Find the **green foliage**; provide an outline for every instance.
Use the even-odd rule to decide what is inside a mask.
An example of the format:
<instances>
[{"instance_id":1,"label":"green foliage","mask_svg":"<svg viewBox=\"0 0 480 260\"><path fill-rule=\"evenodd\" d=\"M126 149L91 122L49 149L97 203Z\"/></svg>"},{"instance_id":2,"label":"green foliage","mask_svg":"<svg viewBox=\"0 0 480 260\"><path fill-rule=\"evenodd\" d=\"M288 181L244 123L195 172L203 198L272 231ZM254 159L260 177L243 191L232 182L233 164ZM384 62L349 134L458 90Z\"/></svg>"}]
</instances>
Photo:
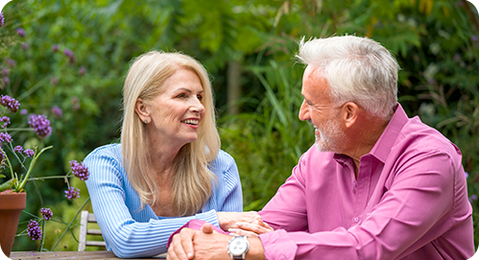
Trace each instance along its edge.
<instances>
[{"instance_id":1,"label":"green foliage","mask_svg":"<svg viewBox=\"0 0 480 260\"><path fill-rule=\"evenodd\" d=\"M0 66L5 67L8 58L16 60L17 65L10 68L10 85L0 80L1 92L22 98L20 102L28 109L42 110L52 122L53 135L44 141L54 146L36 166L47 175L57 175L64 170L67 160L81 158L98 146L118 140L121 115L121 88L131 59L151 49L177 50L193 56L202 62L212 75L218 108L222 147L234 157L239 168L244 192L245 210L260 210L290 174L300 155L313 144L314 136L312 127L296 117L303 98L300 94L303 67L295 63L294 56L301 38L351 34L370 37L382 43L395 55L402 69L399 75L399 100L410 116L419 115L423 121L440 131L462 149L465 170L469 173L467 181L474 211L475 239L478 239L478 102L478 12L465 0L344 0L334 1L268 0L198 1L194 0L148 1L101 0L83 1L60 0L28 1L13 0L3 9L7 22L0 30ZM58 228L64 230L84 199L65 206L59 191L64 184L35 182L46 195L45 202L36 201L32 195L28 197L29 212L37 212L42 205L56 205L54 212L58 218ZM241 110L238 117L226 114L226 69L229 61L239 61L243 64ZM20 236L13 250L34 250L35 244ZM62 240L70 250L75 250L75 239L70 232ZM73 64L62 52L66 47L75 53L76 60ZM57 117L50 111L55 104L63 110L63 117ZM17 26L25 29L26 35L23 39L15 33ZM53 44L58 44L59 52L52 52ZM35 192L34 187L27 185L27 191ZM26 50L21 47L22 42L29 44ZM81 198L88 198L82 189ZM86 74L79 73L83 66Z\"/></svg>"}]
</instances>

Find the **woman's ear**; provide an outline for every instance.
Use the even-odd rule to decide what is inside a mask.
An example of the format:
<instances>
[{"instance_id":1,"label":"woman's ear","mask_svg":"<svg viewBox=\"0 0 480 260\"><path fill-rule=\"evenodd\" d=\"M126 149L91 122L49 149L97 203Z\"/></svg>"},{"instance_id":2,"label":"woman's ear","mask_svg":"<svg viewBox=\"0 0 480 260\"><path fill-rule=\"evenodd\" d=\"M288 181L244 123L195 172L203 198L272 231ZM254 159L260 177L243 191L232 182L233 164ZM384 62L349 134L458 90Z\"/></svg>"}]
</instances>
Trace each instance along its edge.
<instances>
[{"instance_id":1,"label":"woman's ear","mask_svg":"<svg viewBox=\"0 0 480 260\"><path fill-rule=\"evenodd\" d=\"M345 114L344 113L345 126L348 128L352 127L355 123L358 118L359 114L359 109L358 105L353 102L348 102L344 104Z\"/></svg>"},{"instance_id":2,"label":"woman's ear","mask_svg":"<svg viewBox=\"0 0 480 260\"><path fill-rule=\"evenodd\" d=\"M143 122L148 123L150 120L150 114L146 105L144 101L140 98L139 97L136 101L135 106L135 111L139 117Z\"/></svg>"}]
</instances>

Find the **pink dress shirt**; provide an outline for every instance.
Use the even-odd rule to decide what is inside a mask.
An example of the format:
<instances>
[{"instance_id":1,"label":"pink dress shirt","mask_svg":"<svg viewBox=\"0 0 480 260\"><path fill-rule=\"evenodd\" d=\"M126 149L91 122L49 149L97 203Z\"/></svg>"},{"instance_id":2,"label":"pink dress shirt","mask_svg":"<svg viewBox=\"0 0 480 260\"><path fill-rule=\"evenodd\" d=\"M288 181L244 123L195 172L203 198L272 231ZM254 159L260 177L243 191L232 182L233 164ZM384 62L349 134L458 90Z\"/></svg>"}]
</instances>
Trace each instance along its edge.
<instances>
[{"instance_id":1,"label":"pink dress shirt","mask_svg":"<svg viewBox=\"0 0 480 260\"><path fill-rule=\"evenodd\" d=\"M276 230L260 235L267 259L333 259L338 260L369 259L380 259L384 260L403 259L433 260L438 259L467 259L475 253L473 236L472 209L467 198L466 178L461 162L461 152L457 147L436 130L422 123L418 117L409 119L401 106L397 105L395 113L384 132L370 152L361 157L357 180L355 179L353 159L344 155L327 152L320 152L313 146L302 156L285 184L280 187L277 193L260 213L263 219Z\"/></svg>"}]
</instances>

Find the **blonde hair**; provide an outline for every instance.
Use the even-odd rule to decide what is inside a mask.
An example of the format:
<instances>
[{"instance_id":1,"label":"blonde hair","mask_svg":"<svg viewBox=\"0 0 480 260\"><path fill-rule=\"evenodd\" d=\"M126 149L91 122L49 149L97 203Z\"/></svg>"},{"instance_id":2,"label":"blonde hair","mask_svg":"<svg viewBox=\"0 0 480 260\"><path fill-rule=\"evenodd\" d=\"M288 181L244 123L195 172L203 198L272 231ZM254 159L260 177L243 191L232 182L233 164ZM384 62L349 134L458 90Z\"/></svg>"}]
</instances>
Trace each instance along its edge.
<instances>
[{"instance_id":1,"label":"blonde hair","mask_svg":"<svg viewBox=\"0 0 480 260\"><path fill-rule=\"evenodd\" d=\"M206 69L197 61L191 57L180 53L167 53L159 51L151 51L136 58L128 71L123 90L123 117L121 137L121 143L123 159L123 165L132 186L139 194L141 201L141 210L147 204L152 204L157 200L159 188L152 175L147 170L147 166L150 162L147 146L148 138L145 126L135 111L135 103L139 97L147 103L165 90L165 81L180 69L187 69L196 73L201 81L204 93L202 101L205 108L205 116L199 125L197 138L194 142L184 145L177 154L172 169L174 178L173 185L172 208L178 216L192 215L199 212L210 196L215 180L215 175L208 169L208 163L215 159L220 148L220 139L216 126L214 106L211 86Z\"/></svg>"}]
</instances>

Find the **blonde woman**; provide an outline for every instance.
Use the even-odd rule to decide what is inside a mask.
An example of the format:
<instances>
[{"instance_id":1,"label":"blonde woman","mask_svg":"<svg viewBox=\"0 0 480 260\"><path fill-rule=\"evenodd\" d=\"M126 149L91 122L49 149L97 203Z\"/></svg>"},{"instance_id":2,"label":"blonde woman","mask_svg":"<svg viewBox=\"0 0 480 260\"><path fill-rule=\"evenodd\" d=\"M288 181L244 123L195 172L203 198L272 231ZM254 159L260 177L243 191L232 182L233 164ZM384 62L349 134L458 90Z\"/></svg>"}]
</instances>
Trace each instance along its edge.
<instances>
[{"instance_id":1,"label":"blonde woman","mask_svg":"<svg viewBox=\"0 0 480 260\"><path fill-rule=\"evenodd\" d=\"M228 223L222 223L222 215L235 214L218 211L242 212L242 193L237 167L232 157L220 149L220 140L216 127L212 91L207 72L201 64L185 54L151 51L135 59L127 74L123 91L123 120L120 144L112 144L100 147L87 156L85 162L92 174L86 183L91 198L93 209L107 245L107 249L113 251L119 258L150 257L167 251L166 244L171 233L192 219L200 219L225 229L229 229ZM245 220L258 218L257 213L251 213Z\"/></svg>"}]
</instances>

